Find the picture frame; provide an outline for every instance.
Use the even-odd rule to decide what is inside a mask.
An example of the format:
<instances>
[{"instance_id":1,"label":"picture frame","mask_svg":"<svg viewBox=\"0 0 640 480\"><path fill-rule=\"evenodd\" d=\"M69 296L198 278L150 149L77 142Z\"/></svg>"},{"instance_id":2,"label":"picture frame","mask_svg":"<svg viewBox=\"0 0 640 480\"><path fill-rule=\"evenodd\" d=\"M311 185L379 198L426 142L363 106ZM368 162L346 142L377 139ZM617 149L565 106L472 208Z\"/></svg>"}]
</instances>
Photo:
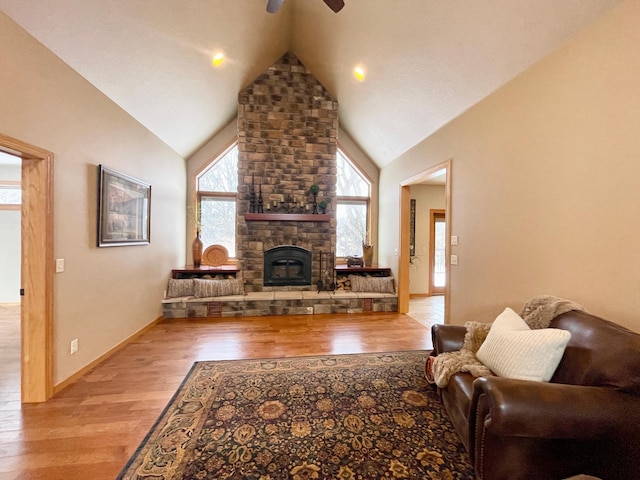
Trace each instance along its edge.
<instances>
[{"instance_id":1,"label":"picture frame","mask_svg":"<svg viewBox=\"0 0 640 480\"><path fill-rule=\"evenodd\" d=\"M415 242L416 244L415 235L416 211L416 199L410 199L410 257L414 257L416 254Z\"/></svg>"},{"instance_id":2,"label":"picture frame","mask_svg":"<svg viewBox=\"0 0 640 480\"><path fill-rule=\"evenodd\" d=\"M102 165L98 165L99 186L98 191L98 226L97 243L98 247L124 246L131 245L145 245L150 243L151 185L138 179L106 167Z\"/></svg>"}]
</instances>

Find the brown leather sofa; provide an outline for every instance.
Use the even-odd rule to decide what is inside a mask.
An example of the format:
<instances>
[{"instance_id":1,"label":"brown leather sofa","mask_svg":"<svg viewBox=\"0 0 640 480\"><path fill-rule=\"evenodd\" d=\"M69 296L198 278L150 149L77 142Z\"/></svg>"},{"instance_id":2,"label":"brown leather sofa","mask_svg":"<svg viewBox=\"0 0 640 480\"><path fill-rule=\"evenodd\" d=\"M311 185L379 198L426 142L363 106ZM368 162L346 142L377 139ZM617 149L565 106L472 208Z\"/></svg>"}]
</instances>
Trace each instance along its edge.
<instances>
[{"instance_id":1,"label":"brown leather sofa","mask_svg":"<svg viewBox=\"0 0 640 480\"><path fill-rule=\"evenodd\" d=\"M494 376L476 378L467 373L454 373L445 388L438 388L445 407L470 456L478 480L562 479L581 474L593 475L602 479L640 480L640 335L609 321L576 310L556 316L549 326L570 331L571 337L560 363L549 383L533 382ZM435 325L432 329L434 350L431 355L460 349L466 332L465 326Z\"/></svg>"}]
</instances>

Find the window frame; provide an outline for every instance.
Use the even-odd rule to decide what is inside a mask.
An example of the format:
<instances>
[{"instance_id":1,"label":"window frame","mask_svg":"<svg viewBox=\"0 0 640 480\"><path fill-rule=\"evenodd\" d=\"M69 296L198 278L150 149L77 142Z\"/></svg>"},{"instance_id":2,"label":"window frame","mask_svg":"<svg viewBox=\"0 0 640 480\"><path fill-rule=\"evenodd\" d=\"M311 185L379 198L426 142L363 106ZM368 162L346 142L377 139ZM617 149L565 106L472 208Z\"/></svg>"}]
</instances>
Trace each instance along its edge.
<instances>
[{"instance_id":1,"label":"window frame","mask_svg":"<svg viewBox=\"0 0 640 480\"><path fill-rule=\"evenodd\" d=\"M16 190L20 192L20 197L22 197L22 186L21 181L6 180L0 180L0 189L12 190ZM0 203L0 210L21 210L22 204L22 199L19 203Z\"/></svg>"},{"instance_id":2,"label":"window frame","mask_svg":"<svg viewBox=\"0 0 640 480\"><path fill-rule=\"evenodd\" d=\"M336 211L337 212L338 205L343 204L359 205L364 204L366 208L365 229L365 235L367 240L372 243L371 200L373 183L364 170L360 168L356 162L351 158L343 148L338 147L336 155L336 164L338 160L338 155L341 155L344 159L359 175L367 185L368 191L368 196L354 196L336 195L335 199ZM347 264L348 256L337 256L337 246L338 240L336 231L336 264Z\"/></svg>"},{"instance_id":3,"label":"window frame","mask_svg":"<svg viewBox=\"0 0 640 480\"><path fill-rule=\"evenodd\" d=\"M205 164L195 176L194 181L195 198L196 206L195 204L194 219L197 230L201 230L201 203L203 198L225 201L234 201L236 205L236 218L237 214L239 192L227 192L200 190L200 178L207 174L210 170L230 152L234 149L239 149L239 144L236 139L210 161ZM227 263L237 263L237 256L229 257ZM237 240L237 229L234 233L234 244ZM234 225L237 225L237 217L234 221Z\"/></svg>"}]
</instances>

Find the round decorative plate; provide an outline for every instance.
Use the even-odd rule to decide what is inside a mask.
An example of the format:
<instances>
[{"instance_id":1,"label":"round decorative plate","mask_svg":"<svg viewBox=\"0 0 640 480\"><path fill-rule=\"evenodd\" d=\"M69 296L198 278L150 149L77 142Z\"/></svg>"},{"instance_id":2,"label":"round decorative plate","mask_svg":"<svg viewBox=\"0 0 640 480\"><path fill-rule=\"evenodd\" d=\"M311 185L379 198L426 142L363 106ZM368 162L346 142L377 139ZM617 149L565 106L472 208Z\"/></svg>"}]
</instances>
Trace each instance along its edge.
<instances>
[{"instance_id":1,"label":"round decorative plate","mask_svg":"<svg viewBox=\"0 0 640 480\"><path fill-rule=\"evenodd\" d=\"M214 266L219 266L225 264L229 257L228 254L228 250L224 246L220 245L211 245L204 250L202 257L203 262L207 265Z\"/></svg>"}]
</instances>

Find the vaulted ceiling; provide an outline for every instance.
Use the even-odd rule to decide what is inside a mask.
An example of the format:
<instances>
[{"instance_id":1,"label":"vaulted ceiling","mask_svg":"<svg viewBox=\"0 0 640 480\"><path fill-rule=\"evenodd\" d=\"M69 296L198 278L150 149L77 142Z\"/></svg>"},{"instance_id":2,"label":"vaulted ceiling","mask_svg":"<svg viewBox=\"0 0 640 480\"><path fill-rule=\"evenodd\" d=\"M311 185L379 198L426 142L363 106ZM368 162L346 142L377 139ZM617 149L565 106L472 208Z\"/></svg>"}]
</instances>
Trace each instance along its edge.
<instances>
[{"instance_id":1,"label":"vaulted ceiling","mask_svg":"<svg viewBox=\"0 0 640 480\"><path fill-rule=\"evenodd\" d=\"M266 13L266 0L0 0L0 10L12 19L179 154L187 158L236 117L237 93L287 51L294 53L338 100L341 128L381 168L558 47L620 0L345 0L346 6L336 15L320 0L285 0L277 14ZM225 60L218 69L210 65L215 53L224 52ZM355 80L352 69L360 64L367 75L364 81Z\"/></svg>"}]
</instances>

